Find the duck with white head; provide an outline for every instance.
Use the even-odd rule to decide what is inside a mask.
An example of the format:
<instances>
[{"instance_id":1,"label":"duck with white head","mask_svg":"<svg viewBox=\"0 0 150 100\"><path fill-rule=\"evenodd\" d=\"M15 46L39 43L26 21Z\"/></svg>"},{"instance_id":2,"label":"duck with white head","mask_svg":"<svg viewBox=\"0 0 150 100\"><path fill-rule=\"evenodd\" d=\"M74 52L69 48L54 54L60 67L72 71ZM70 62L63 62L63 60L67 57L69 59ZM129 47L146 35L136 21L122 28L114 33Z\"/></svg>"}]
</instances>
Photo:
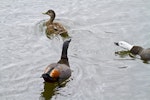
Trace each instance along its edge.
<instances>
[{"instance_id":1,"label":"duck with white head","mask_svg":"<svg viewBox=\"0 0 150 100\"><path fill-rule=\"evenodd\" d=\"M127 50L134 55L139 55L141 59L145 61L149 61L150 59L150 48L144 49L143 47L139 46L132 45L124 41L120 41L118 42L114 42L114 44Z\"/></svg>"}]
</instances>

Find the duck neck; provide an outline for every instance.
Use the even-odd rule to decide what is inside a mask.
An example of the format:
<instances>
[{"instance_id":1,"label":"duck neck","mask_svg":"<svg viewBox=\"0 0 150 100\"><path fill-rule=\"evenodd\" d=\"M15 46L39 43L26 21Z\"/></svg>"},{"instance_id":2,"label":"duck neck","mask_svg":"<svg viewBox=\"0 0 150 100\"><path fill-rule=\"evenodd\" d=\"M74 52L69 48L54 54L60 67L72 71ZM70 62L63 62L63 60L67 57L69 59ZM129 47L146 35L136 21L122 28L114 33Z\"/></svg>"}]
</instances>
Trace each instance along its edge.
<instances>
[{"instance_id":1,"label":"duck neck","mask_svg":"<svg viewBox=\"0 0 150 100\"><path fill-rule=\"evenodd\" d=\"M54 13L50 16L49 23L52 24L55 18L55 13Z\"/></svg>"},{"instance_id":2,"label":"duck neck","mask_svg":"<svg viewBox=\"0 0 150 100\"><path fill-rule=\"evenodd\" d=\"M68 57L67 55L68 49L69 44L71 40L67 40L69 41L65 41L63 44L62 52L60 61L57 63L64 64L65 64L69 66Z\"/></svg>"},{"instance_id":3,"label":"duck neck","mask_svg":"<svg viewBox=\"0 0 150 100\"><path fill-rule=\"evenodd\" d=\"M140 55L143 49L142 47L138 46L133 46L133 48L129 51L133 54L136 55Z\"/></svg>"}]
</instances>

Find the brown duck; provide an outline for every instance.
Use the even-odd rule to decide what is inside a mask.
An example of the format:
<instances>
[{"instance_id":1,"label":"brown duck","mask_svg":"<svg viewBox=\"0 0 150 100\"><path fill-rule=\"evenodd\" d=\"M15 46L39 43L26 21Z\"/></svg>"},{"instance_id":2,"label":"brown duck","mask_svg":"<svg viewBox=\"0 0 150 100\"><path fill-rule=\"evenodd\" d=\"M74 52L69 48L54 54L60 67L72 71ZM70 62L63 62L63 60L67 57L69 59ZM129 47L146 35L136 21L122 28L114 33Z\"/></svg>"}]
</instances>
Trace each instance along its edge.
<instances>
[{"instance_id":1,"label":"brown duck","mask_svg":"<svg viewBox=\"0 0 150 100\"><path fill-rule=\"evenodd\" d=\"M61 58L57 63L53 63L46 67L46 70L45 68L44 74L42 74L43 79L47 82L62 82L69 78L71 75L71 71L68 59L67 54L68 47L71 40L72 39L65 41L63 44L62 52L61 57Z\"/></svg>"},{"instance_id":2,"label":"brown duck","mask_svg":"<svg viewBox=\"0 0 150 100\"><path fill-rule=\"evenodd\" d=\"M49 37L53 34L59 35L58 34L62 36L63 37L68 37L68 33L66 29L59 23L55 22L53 22L55 18L56 15L54 11L53 10L49 10L45 13L42 13L50 16L50 18L46 23L47 28L46 29L46 33L47 37Z\"/></svg>"}]
</instances>

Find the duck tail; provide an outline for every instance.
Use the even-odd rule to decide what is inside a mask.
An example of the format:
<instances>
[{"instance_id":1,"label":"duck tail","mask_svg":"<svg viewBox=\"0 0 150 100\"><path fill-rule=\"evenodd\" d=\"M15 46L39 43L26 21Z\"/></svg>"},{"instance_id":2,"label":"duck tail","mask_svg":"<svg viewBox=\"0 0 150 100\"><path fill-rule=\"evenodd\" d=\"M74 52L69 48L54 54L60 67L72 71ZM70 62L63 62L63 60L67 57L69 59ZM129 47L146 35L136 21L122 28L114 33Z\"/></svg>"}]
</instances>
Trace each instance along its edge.
<instances>
[{"instance_id":1,"label":"duck tail","mask_svg":"<svg viewBox=\"0 0 150 100\"><path fill-rule=\"evenodd\" d=\"M58 63L63 64L65 64L69 66L68 58L67 53L69 44L71 41L71 39L67 40L63 43L62 51L61 58Z\"/></svg>"}]
</instances>

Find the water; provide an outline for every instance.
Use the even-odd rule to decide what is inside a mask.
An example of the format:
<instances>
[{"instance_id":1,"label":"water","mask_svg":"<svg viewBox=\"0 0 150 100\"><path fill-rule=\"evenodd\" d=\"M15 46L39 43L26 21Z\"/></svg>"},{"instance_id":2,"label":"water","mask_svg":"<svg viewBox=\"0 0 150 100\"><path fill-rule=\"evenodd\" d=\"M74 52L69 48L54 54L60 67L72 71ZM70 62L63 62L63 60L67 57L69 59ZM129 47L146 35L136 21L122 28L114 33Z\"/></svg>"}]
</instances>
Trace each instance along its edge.
<instances>
[{"instance_id":1,"label":"water","mask_svg":"<svg viewBox=\"0 0 150 100\"><path fill-rule=\"evenodd\" d=\"M145 63L139 59L132 59L130 56L122 57L115 55L115 51L123 50L120 48L115 46L113 42L124 40L132 44L140 45L146 48L150 47L150 41L149 43L150 33L150 1L146 0L92 0L78 0L74 1L58 0L53 1L49 0L1 0L0 3L0 54L0 100L50 100L48 99L57 100L149 100L150 84L150 65ZM72 71L72 75L68 82L64 83L62 87L59 87L55 84L48 84L44 82L41 76L45 67L51 63L59 60L63 41L61 37L56 37L50 41L45 35L42 25L49 17L41 14L49 9L54 9L57 15L56 20L62 23L67 29L72 38L68 52L69 59Z\"/></svg>"}]
</instances>

